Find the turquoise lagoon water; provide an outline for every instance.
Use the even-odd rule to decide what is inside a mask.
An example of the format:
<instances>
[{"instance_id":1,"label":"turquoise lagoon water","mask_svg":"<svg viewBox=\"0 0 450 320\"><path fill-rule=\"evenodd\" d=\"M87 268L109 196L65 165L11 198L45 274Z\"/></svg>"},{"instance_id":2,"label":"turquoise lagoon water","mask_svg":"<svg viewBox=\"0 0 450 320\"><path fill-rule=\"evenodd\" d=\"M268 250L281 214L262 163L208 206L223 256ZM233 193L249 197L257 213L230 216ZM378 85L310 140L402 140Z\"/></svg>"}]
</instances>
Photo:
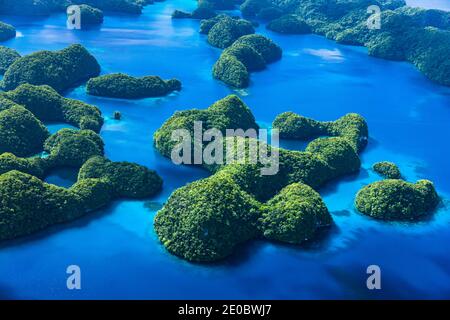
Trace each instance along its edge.
<instances>
[{"instance_id":1,"label":"turquoise lagoon water","mask_svg":"<svg viewBox=\"0 0 450 320\"><path fill-rule=\"evenodd\" d=\"M164 179L164 191L149 201L117 201L107 208L75 222L55 227L33 236L1 244L0 250L0 298L101 299L177 299L247 298L260 299L370 298L450 298L450 210L447 206L450 192L450 154L448 129L450 118L450 89L432 83L407 63L391 62L368 57L364 48L342 46L318 36L285 36L273 34L260 27L258 31L273 38L284 50L284 57L265 71L253 74L250 88L236 92L211 78L211 68L221 51L210 47L198 32L198 22L189 20L172 21L169 16L174 9L194 9L195 1L171 0L145 8L143 16L107 16L102 27L97 30L72 32L65 29L65 17L60 15L34 20L10 17L0 17L18 27L19 37L4 44L25 54L42 49L56 50L73 43L82 43L99 59L103 73L124 72L137 76L155 74L168 78L177 77L184 83L182 92L163 98L131 101L89 97L82 86L67 93L68 97L79 99L99 106L107 118L101 134L106 144L106 155L114 161L133 161L157 170ZM175 189L187 183L208 176L200 169L176 166L156 152L152 144L152 134L176 110L205 107L231 93L237 93L250 106L260 124L269 125L278 113L290 110L321 120L333 120L349 112L358 112L366 118L370 127L371 142L362 155L363 167L360 173L331 184L320 191L336 223L322 239L308 246L296 247L258 241L246 243L227 261L210 265L188 263L168 253L158 241L153 228L153 220L156 212ZM425 178L432 179L445 202L439 211L427 220L416 223L384 223L359 215L353 208L354 195L362 186L379 179L370 169L373 163L382 160L396 161L409 181ZM369 291L366 287L366 267L372 264L380 265L382 273L382 291ZM73 264L80 265L82 273L82 291L66 290L66 267ZM76 174L58 171L46 179L53 183L70 187ZM123 121L108 119L116 109L122 113ZM283 142L284 146L296 149L305 145ZM52 124L52 131L64 127Z\"/></svg>"}]
</instances>

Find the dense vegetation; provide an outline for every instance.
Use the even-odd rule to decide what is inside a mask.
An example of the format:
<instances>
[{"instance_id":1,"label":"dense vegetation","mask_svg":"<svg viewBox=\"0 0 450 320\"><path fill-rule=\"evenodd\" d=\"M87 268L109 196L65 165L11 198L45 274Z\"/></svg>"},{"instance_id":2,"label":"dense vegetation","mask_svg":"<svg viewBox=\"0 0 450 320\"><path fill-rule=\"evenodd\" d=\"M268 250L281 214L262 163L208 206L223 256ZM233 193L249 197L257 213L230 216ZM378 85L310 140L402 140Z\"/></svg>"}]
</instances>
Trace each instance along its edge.
<instances>
[{"instance_id":1,"label":"dense vegetation","mask_svg":"<svg viewBox=\"0 0 450 320\"><path fill-rule=\"evenodd\" d=\"M224 258L232 253L236 245L253 238L258 235L257 221L260 216L259 205L252 197L241 190L231 178L220 173L209 178L192 183L175 191L171 196L165 206L156 216L154 226L160 240L169 251L188 260L199 261L211 261Z\"/></svg>"},{"instance_id":2,"label":"dense vegetation","mask_svg":"<svg viewBox=\"0 0 450 320\"><path fill-rule=\"evenodd\" d=\"M210 19L216 16L217 16L217 14L214 10L209 7L199 7L196 9L191 13L186 12L178 10L175 10L172 15L172 18L175 19Z\"/></svg>"},{"instance_id":3,"label":"dense vegetation","mask_svg":"<svg viewBox=\"0 0 450 320\"><path fill-rule=\"evenodd\" d=\"M439 198L435 190L433 183L427 180L421 180L414 184L397 179L389 179L369 184L359 191L356 197L356 208L362 213L378 219L387 220L415 220L435 210L439 202Z\"/></svg>"},{"instance_id":4,"label":"dense vegetation","mask_svg":"<svg viewBox=\"0 0 450 320\"><path fill-rule=\"evenodd\" d=\"M247 0L241 7L242 12L247 16L256 16L263 10L276 8L285 14L275 18L266 26L275 32L301 34L313 32L345 44L366 46L370 55L386 59L408 61L412 63L430 79L444 85L450 85L450 61L448 53L450 49L450 13L434 9L430 10L407 7L404 0L378 0L370 1L362 0L358 1L346 0L293 0L289 1L269 0ZM381 29L369 29L367 23L371 14L367 12L367 8L372 5L378 5L381 9Z\"/></svg>"},{"instance_id":5,"label":"dense vegetation","mask_svg":"<svg viewBox=\"0 0 450 320\"><path fill-rule=\"evenodd\" d=\"M60 95L53 89L46 85L38 86L27 84L22 84L14 90L6 92L0 95L0 99L5 103L10 102L16 103L24 107L30 111L40 120L44 122L65 122L80 128L81 129L88 129L99 132L103 124L103 119L100 110L96 107L77 100L65 98Z\"/></svg>"},{"instance_id":6,"label":"dense vegetation","mask_svg":"<svg viewBox=\"0 0 450 320\"><path fill-rule=\"evenodd\" d=\"M2 46L0 46L0 74L3 75L11 64L19 58L20 58L20 55L16 50Z\"/></svg>"},{"instance_id":7,"label":"dense vegetation","mask_svg":"<svg viewBox=\"0 0 450 320\"><path fill-rule=\"evenodd\" d=\"M261 237L291 243L300 243L312 239L319 229L331 225L331 217L320 197L312 188L316 188L333 179L359 170L360 162L358 155L367 142L367 126L363 118L355 114L350 114L334 122L312 122L320 124L324 128L323 135L331 135L332 137L315 139L304 152L275 149L261 141L257 142L261 151L266 148L272 155L276 150L279 154L279 172L274 175L262 175L260 170L265 164L256 164L246 161L242 163L227 163L216 165L202 165L213 173L211 177L197 181L175 191L155 219L155 229L161 241L170 252L192 261L211 261L224 258L232 253L236 245L256 237ZM175 129L185 129L192 133L195 121L203 121L203 130L215 128L224 133L225 129L241 129L258 128L250 111L236 96L229 96L205 110L194 109L175 113L155 134L155 146L165 156L170 157L172 148L180 141L172 141L171 134ZM234 138L228 137L223 141L226 147L235 150L242 141L245 146L245 156L252 139L242 137Z\"/></svg>"},{"instance_id":8,"label":"dense vegetation","mask_svg":"<svg viewBox=\"0 0 450 320\"><path fill-rule=\"evenodd\" d=\"M153 0L38 0L40 1L32 0L0 0L0 14L33 16L40 15L48 15L55 12L63 12L70 4L87 5L100 9L106 12L112 12L134 14L140 14L144 5L153 3Z\"/></svg>"},{"instance_id":9,"label":"dense vegetation","mask_svg":"<svg viewBox=\"0 0 450 320\"><path fill-rule=\"evenodd\" d=\"M24 84L11 91L0 94L0 240L10 239L29 234L55 224L72 220L108 204L112 200L119 197L138 198L149 197L160 191L162 186L162 180L155 172L137 164L122 162L112 162L102 157L104 153L104 144L100 136L89 128L100 130L103 120L100 112L96 107L88 105L80 101L64 98L49 86L38 86ZM63 167L80 168L78 180L71 188L67 189L48 184L42 181L53 169ZM41 121L68 122L79 126L82 130L62 129L51 136Z\"/></svg>"},{"instance_id":10,"label":"dense vegetation","mask_svg":"<svg viewBox=\"0 0 450 320\"><path fill-rule=\"evenodd\" d=\"M332 222L332 218L327 209L319 194L310 187L304 184L298 183L293 183L280 191L280 193L270 200L263 206L262 225L263 233L266 238L279 241L295 244L299 244L305 241L313 239L319 227L329 226Z\"/></svg>"},{"instance_id":11,"label":"dense vegetation","mask_svg":"<svg viewBox=\"0 0 450 320\"><path fill-rule=\"evenodd\" d=\"M8 24L4 23L0 21L0 42L3 41L5 41L15 37L16 35L16 31L14 27Z\"/></svg>"},{"instance_id":12,"label":"dense vegetation","mask_svg":"<svg viewBox=\"0 0 450 320\"><path fill-rule=\"evenodd\" d=\"M213 128L220 130L224 135L226 129L239 128L246 130L250 128L258 128L255 119L250 110L236 95L231 95L218 101L205 110L192 109L192 110L178 111L164 123L162 127L157 130L154 134L154 142L156 147L163 156L171 157L171 153L178 142L171 139L173 131L179 129L187 129L193 137L194 131L194 121L203 121L203 131ZM196 142L192 141L193 145Z\"/></svg>"},{"instance_id":13,"label":"dense vegetation","mask_svg":"<svg viewBox=\"0 0 450 320\"><path fill-rule=\"evenodd\" d=\"M383 161L384 162L379 162L374 164L373 166L373 170L377 173L385 178L390 179L401 179L401 173L399 169L396 164L391 162Z\"/></svg>"},{"instance_id":14,"label":"dense vegetation","mask_svg":"<svg viewBox=\"0 0 450 320\"><path fill-rule=\"evenodd\" d=\"M292 112L286 112L277 116L273 123L273 128L279 129L280 137L286 139L293 139L306 140L321 136L339 136L345 139L358 153L367 145L368 139L368 128L364 118L357 114L352 113L346 115L335 121L329 122L322 122L318 121L298 115Z\"/></svg>"},{"instance_id":15,"label":"dense vegetation","mask_svg":"<svg viewBox=\"0 0 450 320\"><path fill-rule=\"evenodd\" d=\"M273 41L263 36L254 34L244 36L240 38L224 51L213 67L213 74L214 78L218 79L231 86L238 88L244 88L248 86L250 81L250 72L264 69L267 64L274 62L280 59L282 55L282 51L280 47L276 45Z\"/></svg>"},{"instance_id":16,"label":"dense vegetation","mask_svg":"<svg viewBox=\"0 0 450 320\"><path fill-rule=\"evenodd\" d=\"M115 197L127 197L138 198L153 195L161 189L161 179L152 171L134 164L114 163L110 162L106 171L97 178L86 178L80 179L69 189L63 188L48 184L33 176L23 172L12 170L0 175L0 240L11 239L38 231L52 225L73 220L89 212L100 208L108 204ZM124 184L132 189L115 188ZM146 186L139 186L142 181Z\"/></svg>"},{"instance_id":17,"label":"dense vegetation","mask_svg":"<svg viewBox=\"0 0 450 320\"><path fill-rule=\"evenodd\" d=\"M17 105L0 112L0 154L6 152L13 153L18 156L29 156L41 151L44 140L49 136L49 133L45 126L29 111L21 106Z\"/></svg>"},{"instance_id":18,"label":"dense vegetation","mask_svg":"<svg viewBox=\"0 0 450 320\"><path fill-rule=\"evenodd\" d=\"M227 10L234 9L236 5L240 4L244 1L240 0L197 0L198 4L199 7L208 8L216 10Z\"/></svg>"},{"instance_id":19,"label":"dense vegetation","mask_svg":"<svg viewBox=\"0 0 450 320\"><path fill-rule=\"evenodd\" d=\"M271 21L267 26L267 28L273 31L281 33L290 34L307 34L311 33L311 29L309 25L302 19L298 15L294 14L288 14L280 17Z\"/></svg>"},{"instance_id":20,"label":"dense vegetation","mask_svg":"<svg viewBox=\"0 0 450 320\"><path fill-rule=\"evenodd\" d=\"M92 95L119 98L124 98L133 99L164 96L172 92L181 90L181 83L178 79L164 80L157 76L148 76L137 78L124 74L118 73L98 77L90 79L87 84L87 90L88 94Z\"/></svg>"},{"instance_id":21,"label":"dense vegetation","mask_svg":"<svg viewBox=\"0 0 450 320\"><path fill-rule=\"evenodd\" d=\"M88 5L82 4L81 6L80 4L81 20L81 25L82 29L84 25L91 25L102 24L103 22L104 17L103 12L99 9L92 7Z\"/></svg>"},{"instance_id":22,"label":"dense vegetation","mask_svg":"<svg viewBox=\"0 0 450 320\"><path fill-rule=\"evenodd\" d=\"M100 136L91 130L74 130L65 128L60 130L45 141L44 150L49 153L47 160L49 162L55 167L70 167L79 168L89 159L94 156L101 156L104 152L104 145Z\"/></svg>"},{"instance_id":23,"label":"dense vegetation","mask_svg":"<svg viewBox=\"0 0 450 320\"><path fill-rule=\"evenodd\" d=\"M162 179L158 176L156 172L136 164L127 162L113 162L103 157L96 156L98 157L92 157L81 167L78 178L79 180L92 179L101 179L106 181L111 185L113 194L116 197L143 198L151 196L162 189Z\"/></svg>"},{"instance_id":24,"label":"dense vegetation","mask_svg":"<svg viewBox=\"0 0 450 320\"><path fill-rule=\"evenodd\" d=\"M142 10L145 5L153 3L153 0L71 0L72 3L77 4L86 4L100 9L106 12L120 13L135 14L141 14Z\"/></svg>"},{"instance_id":25,"label":"dense vegetation","mask_svg":"<svg viewBox=\"0 0 450 320\"><path fill-rule=\"evenodd\" d=\"M100 66L94 57L81 45L72 45L62 50L53 52L49 51L40 51L17 59L7 70L1 83L4 90L12 90L22 84L27 83L37 85L48 85L60 92L92 77L97 76L100 72Z\"/></svg>"},{"instance_id":26,"label":"dense vegetation","mask_svg":"<svg viewBox=\"0 0 450 320\"><path fill-rule=\"evenodd\" d=\"M208 42L213 46L223 49L228 47L233 44L236 40L242 36L255 33L255 31L251 22L243 19L234 18L227 15L220 15L210 19L202 21L201 32L208 35Z\"/></svg>"},{"instance_id":27,"label":"dense vegetation","mask_svg":"<svg viewBox=\"0 0 450 320\"><path fill-rule=\"evenodd\" d=\"M10 171L15 170L32 175L39 178L44 178L45 175L44 170L44 164L43 166L45 160L39 157L27 158L21 158L14 155L15 154L5 152L5 153L0 154L0 175Z\"/></svg>"}]
</instances>

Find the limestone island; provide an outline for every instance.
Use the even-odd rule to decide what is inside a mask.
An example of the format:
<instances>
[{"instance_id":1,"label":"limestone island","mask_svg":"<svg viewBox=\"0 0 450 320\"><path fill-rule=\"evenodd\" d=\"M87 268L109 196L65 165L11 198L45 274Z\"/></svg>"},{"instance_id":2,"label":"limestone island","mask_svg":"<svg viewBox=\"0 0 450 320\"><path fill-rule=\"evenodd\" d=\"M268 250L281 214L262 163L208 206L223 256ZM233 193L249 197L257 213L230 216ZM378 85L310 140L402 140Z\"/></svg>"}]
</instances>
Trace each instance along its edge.
<instances>
[{"instance_id":1,"label":"limestone island","mask_svg":"<svg viewBox=\"0 0 450 320\"><path fill-rule=\"evenodd\" d=\"M16 61L17 59L21 57L19 53L16 50L2 46L0 46L0 75L3 75L12 63Z\"/></svg>"},{"instance_id":2,"label":"limestone island","mask_svg":"<svg viewBox=\"0 0 450 320\"><path fill-rule=\"evenodd\" d=\"M6 91L16 89L19 85L27 83L35 85L49 85L57 91L61 92L74 86L92 77L98 76L100 72L100 66L95 58L81 45L72 45L60 51L39 51L22 57L16 60L7 70L1 83L1 87Z\"/></svg>"},{"instance_id":3,"label":"limestone island","mask_svg":"<svg viewBox=\"0 0 450 320\"><path fill-rule=\"evenodd\" d=\"M248 0L240 7L245 16L255 16L265 9L277 8L285 13L281 16L274 19L266 26L272 31L289 34L296 34L315 33L344 44L364 46L368 48L369 55L385 59L411 62L430 79L442 85L450 86L450 60L447 55L450 48L450 12L433 9L409 8L404 0L380 0L372 1L334 0L305 0L301 1L255 0ZM380 17L381 21L380 28L368 28L368 21L372 14L366 10L371 5L377 5L381 10Z\"/></svg>"},{"instance_id":4,"label":"limestone island","mask_svg":"<svg viewBox=\"0 0 450 320\"><path fill-rule=\"evenodd\" d=\"M373 170L380 175L385 178L390 179L401 179L402 177L401 173L399 169L395 163L390 162L386 161L382 161L382 162L375 163L373 166Z\"/></svg>"},{"instance_id":5,"label":"limestone island","mask_svg":"<svg viewBox=\"0 0 450 320\"><path fill-rule=\"evenodd\" d=\"M427 180L421 180L414 184L398 179L389 179L370 184L361 189L357 194L355 203L357 210L364 214L377 219L393 221L414 221L434 211L437 207L440 201L439 197L436 192L433 183Z\"/></svg>"},{"instance_id":6,"label":"limestone island","mask_svg":"<svg viewBox=\"0 0 450 320\"><path fill-rule=\"evenodd\" d=\"M112 162L104 157L104 143L100 136L93 130L100 131L103 119L99 109L80 101L64 98L49 86L36 86L29 84L22 84L13 90L0 94L0 198L8 201L0 201L0 240L12 239L33 233L52 225L70 221L107 205L113 200L119 198L146 198L154 195L162 189L162 180L156 172L140 165L126 162ZM78 179L72 187L64 188L49 184L42 181L56 168L70 168L79 169ZM42 121L69 122L81 129L62 129L51 136Z\"/></svg>"},{"instance_id":7,"label":"limestone island","mask_svg":"<svg viewBox=\"0 0 450 320\"><path fill-rule=\"evenodd\" d=\"M217 15L216 11L206 6L199 6L199 7L194 10L194 11L190 13L179 10L175 10L172 14L172 18L175 19L196 19L200 20L205 19L210 19L216 16L218 16Z\"/></svg>"},{"instance_id":8,"label":"limestone island","mask_svg":"<svg viewBox=\"0 0 450 320\"><path fill-rule=\"evenodd\" d=\"M63 13L69 5L88 5L100 9L105 12L128 14L141 14L142 10L145 5L152 4L155 0L51 0L29 1L5 0L0 1L0 14L8 15L27 16L46 16L55 13Z\"/></svg>"},{"instance_id":9,"label":"limestone island","mask_svg":"<svg viewBox=\"0 0 450 320\"><path fill-rule=\"evenodd\" d=\"M228 85L237 88L245 88L249 86L250 82L250 72L265 69L267 65L281 59L282 55L282 49L271 40L261 35L253 35L255 34L241 37L222 53L219 59L213 67L213 77L224 82Z\"/></svg>"},{"instance_id":10,"label":"limestone island","mask_svg":"<svg viewBox=\"0 0 450 320\"><path fill-rule=\"evenodd\" d=\"M91 78L87 83L86 89L88 94L98 96L128 99L135 99L165 96L175 91L180 91L182 86L180 81L176 79L164 80L157 76L147 76L138 78L120 73Z\"/></svg>"},{"instance_id":11,"label":"limestone island","mask_svg":"<svg viewBox=\"0 0 450 320\"><path fill-rule=\"evenodd\" d=\"M202 20L200 28L200 33L207 34L208 36L208 43L215 47L219 48L224 49L228 47L234 43L237 39L245 35L254 34L255 30L252 23L246 20L228 16L229 15L219 15L215 17L208 20Z\"/></svg>"},{"instance_id":12,"label":"limestone island","mask_svg":"<svg viewBox=\"0 0 450 320\"><path fill-rule=\"evenodd\" d=\"M199 8L200 7L204 7L209 8L215 10L231 10L235 9L235 7L241 3L242 3L242 0L197 0Z\"/></svg>"},{"instance_id":13,"label":"limestone island","mask_svg":"<svg viewBox=\"0 0 450 320\"><path fill-rule=\"evenodd\" d=\"M40 151L43 143L50 134L45 126L29 111L23 107L17 105L6 109L0 112L0 154L6 152L11 152L19 156L23 156L32 155Z\"/></svg>"},{"instance_id":14,"label":"limestone island","mask_svg":"<svg viewBox=\"0 0 450 320\"><path fill-rule=\"evenodd\" d=\"M88 129L99 132L103 124L103 118L99 109L96 107L77 100L66 98L60 95L52 88L46 85L38 86L27 84L22 84L13 90L0 94L0 111L3 105L10 106L14 103L19 105L31 111L35 117L44 122L61 122L70 124L81 129Z\"/></svg>"},{"instance_id":15,"label":"limestone island","mask_svg":"<svg viewBox=\"0 0 450 320\"><path fill-rule=\"evenodd\" d=\"M81 27L83 28L86 26L98 25L103 23L104 17L103 11L94 7L84 4L83 4L78 7L80 7L81 19Z\"/></svg>"},{"instance_id":16,"label":"limestone island","mask_svg":"<svg viewBox=\"0 0 450 320\"><path fill-rule=\"evenodd\" d=\"M330 226L332 219L320 196L313 188L318 188L333 179L359 170L360 162L358 154L364 147L367 140L367 126L362 116L351 114L336 121L324 123L316 122L322 127L323 135L331 135L314 140L304 152L276 149L263 142L244 137L228 137L222 142L232 149L243 142L247 149L250 143L258 142L260 148L279 153L279 172L274 175L261 175L262 164L226 162L221 164L202 166L214 175L189 184L175 191L164 206L157 214L154 225L157 234L163 245L172 253L190 261L209 262L223 259L232 254L237 245L255 238L262 238L294 244L298 244L313 240L322 228ZM177 142L171 139L173 130L184 129L192 133L195 121L203 121L207 126L204 130L216 128L224 134L226 129L259 129L250 110L237 96L231 95L215 103L206 110L195 109L176 112L154 135L155 147L168 158ZM205 146L200 141L192 141L192 148L200 148L204 150Z\"/></svg>"},{"instance_id":17,"label":"limestone island","mask_svg":"<svg viewBox=\"0 0 450 320\"><path fill-rule=\"evenodd\" d=\"M16 29L12 26L8 24L4 23L0 21L0 42L8 40L16 37Z\"/></svg>"}]
</instances>

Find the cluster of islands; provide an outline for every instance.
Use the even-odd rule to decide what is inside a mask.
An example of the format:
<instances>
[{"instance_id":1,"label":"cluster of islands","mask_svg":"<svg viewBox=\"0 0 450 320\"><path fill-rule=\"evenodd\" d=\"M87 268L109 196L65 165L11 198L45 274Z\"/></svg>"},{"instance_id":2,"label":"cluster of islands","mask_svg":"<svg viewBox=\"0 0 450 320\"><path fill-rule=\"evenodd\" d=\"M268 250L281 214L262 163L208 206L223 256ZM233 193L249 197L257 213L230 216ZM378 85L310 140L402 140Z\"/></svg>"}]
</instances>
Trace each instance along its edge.
<instances>
[{"instance_id":1,"label":"cluster of islands","mask_svg":"<svg viewBox=\"0 0 450 320\"><path fill-rule=\"evenodd\" d=\"M140 77L119 73L101 75L101 67L95 57L83 45L75 44L58 51L41 51L23 56L13 49L0 46L0 71L2 75L0 97L0 240L12 239L33 233L55 224L70 221L108 205L115 198L148 198L160 192L164 182L155 171L137 164L125 162L113 162L104 157L104 143L99 134L104 122L100 109L81 101L65 98L64 92L85 83L87 94L111 98L134 99L164 96L182 90L182 83L176 79L163 79L155 75ZM332 181L359 171L361 167L360 155L369 142L369 127L362 115L351 113L333 121L321 122L290 112L283 112L274 119L271 127L279 130L282 139L311 141L304 151L275 149L261 141L255 141L261 146L279 154L280 169L277 175L261 175L261 164L245 163L227 163L219 165L201 165L212 174L176 190L155 217L154 226L161 243L172 253L189 261L208 262L223 259L231 255L237 245L256 238L293 244L299 244L313 240L321 230L333 224L333 219L319 193L319 188ZM200 19L199 31L210 45L224 50L212 68L211 81L218 80L233 88L244 88L251 85L251 72L264 70L267 65L282 59L282 49L269 38L255 33L255 25L263 22L271 31L287 34L315 33L345 44L366 46L370 55L381 58L411 62L430 79L444 85L450 86L450 13L437 10L414 9L406 6L403 0L245 0L200 0L195 12L174 11L173 19ZM378 219L392 221L414 221L433 212L441 201L431 181L421 180L414 183L405 181L399 168L393 163L385 161L373 165L381 180L363 187L356 195L355 208L362 214ZM193 133L196 120L204 123L203 131L215 128L224 134L227 129L260 129L250 109L237 95L228 95L205 109L194 109L175 112L154 134L154 147L168 159L177 142L172 139L173 131L183 129ZM5 0L0 3L0 14L42 15L65 11L69 4L82 4L82 17L89 25L102 23L104 15L113 12L137 14L153 0L19 1ZM79 171L77 182L68 189L43 182L45 177L56 168L74 168ZM374 4L381 8L382 28L374 31L367 28L367 7ZM0 42L16 36L15 27L0 22ZM67 123L78 129L62 129L51 135L45 125L50 122ZM251 138L237 137L223 141L227 144L252 143ZM220 11L239 7L243 17L233 17ZM193 140L193 147L205 148L202 142Z\"/></svg>"}]
</instances>

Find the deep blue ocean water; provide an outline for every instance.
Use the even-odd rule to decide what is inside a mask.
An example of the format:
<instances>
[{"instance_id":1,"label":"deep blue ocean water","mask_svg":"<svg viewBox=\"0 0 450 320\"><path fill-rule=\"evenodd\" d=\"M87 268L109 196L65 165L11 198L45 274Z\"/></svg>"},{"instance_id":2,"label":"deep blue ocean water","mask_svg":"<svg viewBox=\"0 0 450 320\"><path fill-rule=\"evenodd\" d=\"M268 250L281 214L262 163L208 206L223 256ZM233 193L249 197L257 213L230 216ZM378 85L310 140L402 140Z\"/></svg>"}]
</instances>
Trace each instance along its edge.
<instances>
[{"instance_id":1,"label":"deep blue ocean water","mask_svg":"<svg viewBox=\"0 0 450 320\"><path fill-rule=\"evenodd\" d=\"M183 83L183 91L161 99L119 100L86 96L83 85L65 95L99 106L107 118L101 134L106 144L106 156L115 161L133 161L157 170L164 180L164 191L149 201L117 201L107 208L77 221L52 228L33 236L1 244L0 250L0 298L75 299L178 299L249 298L253 299L380 298L450 298L450 210L447 205L450 193L450 148L448 128L450 119L450 89L431 83L410 64L386 61L368 57L364 48L342 46L318 36L284 36L267 32L263 26L257 31L269 36L284 49L283 60L269 66L267 70L253 74L250 88L236 92L211 78L211 68L221 51L210 47L198 32L199 22L190 20L171 21L170 15L174 9L194 9L195 0L170 0L146 7L142 16L107 16L101 29L85 31L65 30L65 15L56 15L41 19L6 17L0 19L16 25L20 37L1 44L16 48L22 55L43 49L58 50L72 43L82 43L98 58L103 73L124 72L137 76L155 74L167 78L178 77ZM367 120L370 128L370 144L362 155L363 167L360 173L329 185L320 191L336 223L323 239L306 247L295 247L258 241L245 244L227 261L210 265L191 264L169 254L159 242L153 230L153 219L157 211L175 189L187 183L208 176L204 170L174 165L155 151L152 144L152 134L176 110L205 107L231 93L238 93L249 106L261 124L269 125L277 114L289 110L321 120L333 120L349 112L361 113ZM370 169L373 163L382 160L396 161L409 182L424 178L433 180L445 204L428 220L417 223L383 223L358 214L353 207L354 196L362 186L380 179ZM382 291L369 291L366 287L366 267L373 264L380 265L382 274ZM71 291L66 288L66 267L73 264L81 266L83 290ZM56 171L46 179L52 183L70 187L77 173ZM121 122L109 119L116 110L123 114ZM302 144L283 142L284 147L301 148ZM54 132L65 125L51 124L50 129Z\"/></svg>"}]
</instances>

